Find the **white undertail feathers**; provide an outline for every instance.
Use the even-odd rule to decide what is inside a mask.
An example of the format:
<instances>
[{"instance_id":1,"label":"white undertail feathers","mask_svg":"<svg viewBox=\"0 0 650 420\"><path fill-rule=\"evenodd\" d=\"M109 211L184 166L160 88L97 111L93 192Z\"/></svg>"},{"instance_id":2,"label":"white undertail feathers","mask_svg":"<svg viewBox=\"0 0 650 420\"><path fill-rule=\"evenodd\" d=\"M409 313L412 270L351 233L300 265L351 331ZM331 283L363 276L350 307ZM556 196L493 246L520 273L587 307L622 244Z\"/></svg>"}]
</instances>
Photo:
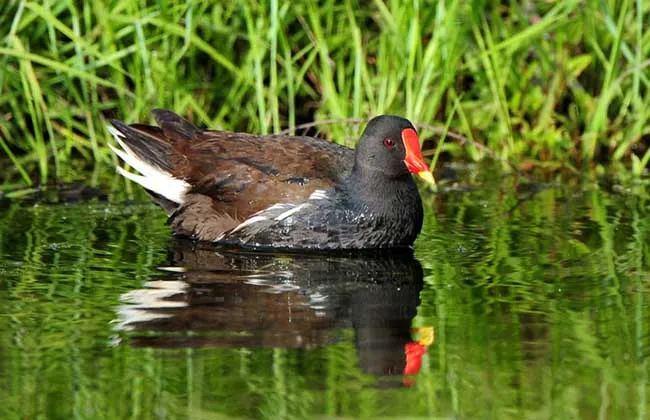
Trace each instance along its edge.
<instances>
[{"instance_id":1,"label":"white undertail feathers","mask_svg":"<svg viewBox=\"0 0 650 420\"><path fill-rule=\"evenodd\" d=\"M139 172L139 175L127 171L123 168L118 166L117 171L123 176L151 191L171 201L179 204L183 203L186 192L190 189L190 185L183 180L176 178L166 171L139 158L132 150L122 139L124 135L111 125L106 128L113 136L122 149L121 150L109 144L110 149L123 161Z\"/></svg>"}]
</instances>

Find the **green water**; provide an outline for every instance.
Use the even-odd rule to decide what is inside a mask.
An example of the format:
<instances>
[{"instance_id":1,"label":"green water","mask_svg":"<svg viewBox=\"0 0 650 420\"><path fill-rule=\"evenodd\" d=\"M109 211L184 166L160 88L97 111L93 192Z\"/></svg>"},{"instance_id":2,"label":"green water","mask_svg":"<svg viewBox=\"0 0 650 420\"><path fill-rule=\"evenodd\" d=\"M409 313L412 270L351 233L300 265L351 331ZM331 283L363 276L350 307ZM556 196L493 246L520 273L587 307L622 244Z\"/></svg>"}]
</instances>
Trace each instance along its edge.
<instances>
[{"instance_id":1,"label":"green water","mask_svg":"<svg viewBox=\"0 0 650 420\"><path fill-rule=\"evenodd\" d=\"M520 178L487 173L463 177L460 187L424 196L427 212L424 230L416 245L415 254L350 257L247 254L225 250L200 249L171 239L162 212L142 198L126 202L119 195L71 202L34 199L0 200L0 419L251 418L493 418L497 419L648 418L649 290L650 201L646 184L581 183L576 180L529 186ZM422 341L419 372L404 377L406 347L433 329L433 343Z\"/></svg>"}]
</instances>

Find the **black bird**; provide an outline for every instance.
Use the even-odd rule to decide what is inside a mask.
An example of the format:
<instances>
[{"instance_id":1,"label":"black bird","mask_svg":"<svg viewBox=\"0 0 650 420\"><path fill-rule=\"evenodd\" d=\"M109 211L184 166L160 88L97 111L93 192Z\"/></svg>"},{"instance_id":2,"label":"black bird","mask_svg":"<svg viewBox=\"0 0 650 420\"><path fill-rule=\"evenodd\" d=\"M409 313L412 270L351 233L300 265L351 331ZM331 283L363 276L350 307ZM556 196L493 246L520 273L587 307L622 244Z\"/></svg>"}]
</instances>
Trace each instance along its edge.
<instances>
[{"instance_id":1,"label":"black bird","mask_svg":"<svg viewBox=\"0 0 650 420\"><path fill-rule=\"evenodd\" d=\"M416 130L408 120L395 116L378 116L368 123L355 151L324 140L309 137L276 135L266 136L200 129L169 110L153 110L159 127L138 124L128 125L115 120L109 129L122 149L111 148L123 161L138 171L139 176L118 167L121 174L143 186L168 214L174 233L203 241L254 248L314 250L339 250L411 247L422 227L423 214L420 196L411 174L415 174L432 183L434 179L423 159Z\"/></svg>"}]
</instances>

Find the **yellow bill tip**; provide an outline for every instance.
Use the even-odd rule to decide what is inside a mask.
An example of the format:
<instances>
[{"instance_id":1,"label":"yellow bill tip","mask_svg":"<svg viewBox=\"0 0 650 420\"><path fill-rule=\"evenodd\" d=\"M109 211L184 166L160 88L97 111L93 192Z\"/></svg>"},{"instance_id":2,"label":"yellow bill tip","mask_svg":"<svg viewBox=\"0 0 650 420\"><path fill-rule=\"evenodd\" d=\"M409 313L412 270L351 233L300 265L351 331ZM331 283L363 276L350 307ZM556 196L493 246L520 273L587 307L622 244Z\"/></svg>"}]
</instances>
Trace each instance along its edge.
<instances>
[{"instance_id":1,"label":"yellow bill tip","mask_svg":"<svg viewBox=\"0 0 650 420\"><path fill-rule=\"evenodd\" d=\"M418 343L424 346L429 346L434 343L435 336L435 332L433 327L419 327L414 329L413 327L412 332L419 334L420 338L419 337Z\"/></svg>"},{"instance_id":2,"label":"yellow bill tip","mask_svg":"<svg viewBox=\"0 0 650 420\"><path fill-rule=\"evenodd\" d=\"M421 171L417 173L419 177L431 185L435 187L436 185L435 180L431 172L427 171Z\"/></svg>"}]
</instances>

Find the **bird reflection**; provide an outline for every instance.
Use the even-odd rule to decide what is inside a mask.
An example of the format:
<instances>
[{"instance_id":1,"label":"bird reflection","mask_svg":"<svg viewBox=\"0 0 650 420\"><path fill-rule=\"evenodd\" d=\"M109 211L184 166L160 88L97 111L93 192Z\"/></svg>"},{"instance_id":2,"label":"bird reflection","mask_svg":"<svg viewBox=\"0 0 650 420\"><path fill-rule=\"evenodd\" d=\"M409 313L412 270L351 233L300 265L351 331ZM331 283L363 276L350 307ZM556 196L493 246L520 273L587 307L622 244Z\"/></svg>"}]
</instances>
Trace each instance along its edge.
<instances>
[{"instance_id":1,"label":"bird reflection","mask_svg":"<svg viewBox=\"0 0 650 420\"><path fill-rule=\"evenodd\" d=\"M244 251L208 248L184 242L175 243L170 253L171 265L160 268L167 273L159 279L146 283L144 288L125 293L119 311L118 328L128 332L128 342L134 346L165 348L200 347L204 346L263 348L311 348L325 346L339 341L341 329L353 328L361 369L366 373L378 376L400 375L407 386L413 382L407 376L419 373L422 357L433 340L433 328L412 330L411 323L416 312L423 283L422 267L410 252L370 253L347 256L249 253Z\"/></svg>"}]
</instances>

